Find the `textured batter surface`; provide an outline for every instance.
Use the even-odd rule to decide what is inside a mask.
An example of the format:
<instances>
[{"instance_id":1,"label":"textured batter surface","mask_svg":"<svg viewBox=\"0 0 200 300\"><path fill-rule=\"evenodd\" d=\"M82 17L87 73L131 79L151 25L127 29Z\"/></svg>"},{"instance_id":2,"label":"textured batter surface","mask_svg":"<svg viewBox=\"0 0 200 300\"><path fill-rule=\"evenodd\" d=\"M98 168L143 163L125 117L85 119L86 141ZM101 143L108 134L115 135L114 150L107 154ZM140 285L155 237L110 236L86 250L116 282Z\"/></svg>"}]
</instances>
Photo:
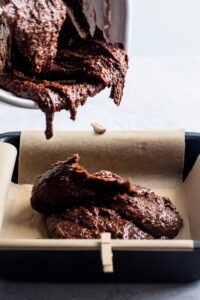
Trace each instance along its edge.
<instances>
[{"instance_id":1,"label":"textured batter surface","mask_svg":"<svg viewBox=\"0 0 200 300\"><path fill-rule=\"evenodd\" d=\"M12 31L13 36L16 41L20 51L25 58L29 60L33 73L40 73L44 69L50 70L57 52L57 46L59 33L66 18L66 7L62 0L56 0L52 1L42 0L33 1L23 0L13 1L15 0L9 0L7 5L4 8L4 12L3 14Z\"/></svg>"},{"instance_id":2,"label":"textured batter surface","mask_svg":"<svg viewBox=\"0 0 200 300\"><path fill-rule=\"evenodd\" d=\"M79 155L75 155L66 161L55 164L46 172L37 179L33 188L31 202L33 208L46 216L47 231L50 238L99 238L101 234L106 231L111 232L112 238L129 239L160 239L172 238L177 235L183 224L182 219L175 207L168 198L158 196L152 190L133 184L130 180L126 180L119 176L108 171L101 171L91 175L86 169L79 165Z\"/></svg>"},{"instance_id":3,"label":"textured batter surface","mask_svg":"<svg viewBox=\"0 0 200 300\"><path fill-rule=\"evenodd\" d=\"M8 0L6 6L3 6L3 15L9 25L12 35L12 40L11 63L0 76L0 87L13 93L19 97L33 100L37 102L40 108L46 114L46 134L47 140L53 136L53 123L54 113L63 110L69 111L71 119L75 120L78 107L85 104L88 98L94 96L107 87L111 89L110 96L116 105L120 105L123 94L125 79L128 67L128 56L122 45L111 45L106 42L101 31L94 25L95 17L95 13L88 0L64 1L60 0L52 1L43 0L35 1L20 1Z\"/></svg>"},{"instance_id":4,"label":"textured batter surface","mask_svg":"<svg viewBox=\"0 0 200 300\"><path fill-rule=\"evenodd\" d=\"M9 33L8 32L8 28L6 23L3 17L0 17L0 72L2 72L6 64L6 62L8 59L8 54L9 56L8 49L8 37ZM0 0L0 4L1 6L1 2Z\"/></svg>"},{"instance_id":5,"label":"textured batter surface","mask_svg":"<svg viewBox=\"0 0 200 300\"><path fill-rule=\"evenodd\" d=\"M123 218L117 213L113 210L103 206L103 205L98 206L94 204L93 205L74 207L67 209L63 214L57 215L50 215L46 220L48 234L50 238L61 239L98 239L101 237L101 233L106 232L110 232L113 239L155 239L152 235L145 232L136 226L134 223Z\"/></svg>"}]
</instances>

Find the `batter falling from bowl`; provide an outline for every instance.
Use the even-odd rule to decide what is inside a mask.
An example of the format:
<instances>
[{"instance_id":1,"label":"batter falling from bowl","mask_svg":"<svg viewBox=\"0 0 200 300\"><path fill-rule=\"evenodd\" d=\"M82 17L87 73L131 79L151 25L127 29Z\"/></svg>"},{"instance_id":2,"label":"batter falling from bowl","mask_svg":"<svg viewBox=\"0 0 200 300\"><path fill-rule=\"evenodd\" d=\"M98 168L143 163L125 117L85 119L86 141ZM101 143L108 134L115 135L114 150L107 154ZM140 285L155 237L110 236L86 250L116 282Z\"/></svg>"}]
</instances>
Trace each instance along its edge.
<instances>
[{"instance_id":1,"label":"batter falling from bowl","mask_svg":"<svg viewBox=\"0 0 200 300\"><path fill-rule=\"evenodd\" d=\"M95 9L92 4L92 0L57 0L53 1L45 0L8 0L3 2L1 9L1 22L6 22L10 32L9 37L9 43L3 42L7 51L3 50L4 55L1 59L1 66L4 62L4 68L0 75L0 87L20 97L31 99L37 102L40 108L46 114L46 136L49 140L53 135L53 124L54 113L62 110L66 110L70 112L71 119L75 121L78 107L85 104L88 98L94 96L107 87L111 89L110 97L116 105L120 105L123 94L125 79L128 67L128 57L123 45L119 44L112 45L107 42L103 32L96 25ZM0 31L7 31L7 27L0 24ZM2 35L7 39L7 34Z\"/></svg>"}]
</instances>

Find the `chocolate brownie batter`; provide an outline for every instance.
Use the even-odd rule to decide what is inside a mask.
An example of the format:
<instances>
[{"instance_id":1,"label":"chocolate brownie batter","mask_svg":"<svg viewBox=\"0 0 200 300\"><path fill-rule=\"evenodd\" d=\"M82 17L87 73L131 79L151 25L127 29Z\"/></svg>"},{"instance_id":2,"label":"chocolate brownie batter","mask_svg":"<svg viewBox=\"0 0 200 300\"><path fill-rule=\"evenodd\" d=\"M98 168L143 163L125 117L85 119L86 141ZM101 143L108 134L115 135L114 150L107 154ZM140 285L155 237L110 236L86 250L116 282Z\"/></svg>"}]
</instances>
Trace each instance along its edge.
<instances>
[{"instance_id":1,"label":"chocolate brownie batter","mask_svg":"<svg viewBox=\"0 0 200 300\"><path fill-rule=\"evenodd\" d=\"M8 36L9 34L7 25L3 17L0 17L0 72L3 71L4 68L8 59L9 54L8 51ZM1 0L0 3L1 5Z\"/></svg>"},{"instance_id":2,"label":"chocolate brownie batter","mask_svg":"<svg viewBox=\"0 0 200 300\"><path fill-rule=\"evenodd\" d=\"M87 201L88 199L102 199L102 197L112 197L118 193L133 192L136 188L129 180L125 180L119 176L103 170L101 173L91 174L83 167L79 165L80 156L76 153L74 156L63 162L59 162L55 164L46 172L38 178L33 188L31 201L32 207L41 213L52 213L62 211L62 209L69 205L82 201Z\"/></svg>"},{"instance_id":3,"label":"chocolate brownie batter","mask_svg":"<svg viewBox=\"0 0 200 300\"><path fill-rule=\"evenodd\" d=\"M65 3L67 7L67 12L69 17L77 32L81 38L85 38L89 36L94 34L96 25L96 16L94 8L91 0L64 0Z\"/></svg>"},{"instance_id":4,"label":"chocolate brownie batter","mask_svg":"<svg viewBox=\"0 0 200 300\"><path fill-rule=\"evenodd\" d=\"M122 45L119 44L115 45L109 45L103 40L90 38L83 41L76 41L67 49L61 50L56 58L54 66L52 67L51 78L66 78L75 79L79 81L100 82L104 84L104 88L106 87L111 88L111 92L110 96L116 105L120 105L123 93L128 66L128 57ZM46 74L47 78L48 74Z\"/></svg>"},{"instance_id":5,"label":"chocolate brownie batter","mask_svg":"<svg viewBox=\"0 0 200 300\"><path fill-rule=\"evenodd\" d=\"M3 7L3 15L11 29L13 36L16 41L20 51L24 57L30 61L31 68L33 73L39 73L43 70L49 71L50 70L57 52L58 37L62 26L66 18L66 13L67 9L62 0L56 0L52 1L46 0L17 0L8 0L6 6Z\"/></svg>"},{"instance_id":6,"label":"chocolate brownie batter","mask_svg":"<svg viewBox=\"0 0 200 300\"><path fill-rule=\"evenodd\" d=\"M31 99L37 102L40 108L46 115L46 135L47 139L51 138L53 134L53 127L52 125L54 113L64 109L70 112L71 119L75 120L78 107L85 104L88 98L94 96L107 87L112 89L110 96L116 105L120 104L122 98L126 75L128 67L128 56L122 45L112 45L107 43L104 38L102 31L92 24L95 20L95 13L90 0L58 0L54 1L40 0L36 1L32 0L27 1L17 0L19 1L7 0L7 4L3 6L3 15L9 25L12 32L12 40L11 63L0 76L0 87L9 91L20 97Z\"/></svg>"},{"instance_id":7,"label":"chocolate brownie batter","mask_svg":"<svg viewBox=\"0 0 200 300\"><path fill-rule=\"evenodd\" d=\"M113 210L103 206L91 205L87 207L86 206L72 207L66 210L63 214L57 215L51 215L46 218L46 223L48 234L50 238L58 239L98 239L101 237L101 233L106 232L110 232L113 239L154 239L154 236L142 230L134 224L134 223L123 218L117 213Z\"/></svg>"},{"instance_id":8,"label":"chocolate brownie batter","mask_svg":"<svg viewBox=\"0 0 200 300\"><path fill-rule=\"evenodd\" d=\"M46 215L46 221L48 234L50 238L99 238L102 232L108 231L112 233L112 238L133 239L143 239L172 238L177 235L183 224L182 219L174 206L168 198L158 196L151 190L134 184L134 183L108 171L101 171L91 175L86 169L79 165L80 158L77 154L65 161L55 164L46 172L37 179L33 188L31 200L31 204L34 209Z\"/></svg>"},{"instance_id":9,"label":"chocolate brownie batter","mask_svg":"<svg viewBox=\"0 0 200 300\"><path fill-rule=\"evenodd\" d=\"M71 119L75 120L77 112L78 107L84 105L88 98L94 96L102 90L104 89L104 84L100 82L97 84L87 82L79 83L74 80L63 80L58 81L40 80L25 75L24 73L13 70L8 74L4 74L0 75L1 80L0 85L1 86L15 93L17 96L25 98L31 98L37 102L41 110L45 113L46 117L46 130L45 132L47 139L51 138L53 135L53 123L54 113L60 111L64 109L70 112Z\"/></svg>"}]
</instances>

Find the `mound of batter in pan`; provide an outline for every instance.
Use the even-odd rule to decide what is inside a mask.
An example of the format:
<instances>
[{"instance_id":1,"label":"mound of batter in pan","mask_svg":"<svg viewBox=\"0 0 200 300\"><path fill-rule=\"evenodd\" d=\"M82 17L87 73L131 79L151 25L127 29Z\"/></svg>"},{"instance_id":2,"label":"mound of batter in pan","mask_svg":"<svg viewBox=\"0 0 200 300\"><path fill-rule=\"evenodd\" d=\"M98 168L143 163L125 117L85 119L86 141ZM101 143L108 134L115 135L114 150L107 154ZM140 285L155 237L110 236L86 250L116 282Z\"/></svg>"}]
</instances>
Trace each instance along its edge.
<instances>
[{"instance_id":1,"label":"mound of batter in pan","mask_svg":"<svg viewBox=\"0 0 200 300\"><path fill-rule=\"evenodd\" d=\"M112 238L127 239L166 239L176 237L183 224L183 220L175 207L168 198L158 196L151 190L134 184L134 183L108 171L101 171L97 173L91 174L83 167L79 163L80 158L77 154L65 161L56 163L46 172L37 179L33 188L31 200L32 207L39 212L45 214L48 237L66 239L72 238L79 239L99 238L103 232L111 232Z\"/></svg>"}]
</instances>

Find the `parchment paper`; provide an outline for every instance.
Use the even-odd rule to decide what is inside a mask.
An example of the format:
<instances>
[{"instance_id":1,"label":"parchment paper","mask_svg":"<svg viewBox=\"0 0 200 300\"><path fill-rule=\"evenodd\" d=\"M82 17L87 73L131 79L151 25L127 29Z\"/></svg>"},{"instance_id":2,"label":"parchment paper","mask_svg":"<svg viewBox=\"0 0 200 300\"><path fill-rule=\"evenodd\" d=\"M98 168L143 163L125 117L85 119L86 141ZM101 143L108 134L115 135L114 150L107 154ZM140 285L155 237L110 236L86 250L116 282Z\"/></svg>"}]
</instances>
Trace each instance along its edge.
<instances>
[{"instance_id":1,"label":"parchment paper","mask_svg":"<svg viewBox=\"0 0 200 300\"><path fill-rule=\"evenodd\" d=\"M138 183L157 188L170 187L174 187L178 185L182 182L182 175L184 160L185 136L183 129L176 131L132 131L108 132L103 135L98 135L92 132L56 132L53 139L45 141L43 132L23 132L21 136L19 170L19 182L22 184L32 184L39 175L49 168L49 166L59 160L64 160L75 153L79 153L81 157L81 164L87 167L89 171L94 172L104 169L110 170L125 177L129 177Z\"/></svg>"},{"instance_id":2,"label":"parchment paper","mask_svg":"<svg viewBox=\"0 0 200 300\"><path fill-rule=\"evenodd\" d=\"M12 146L9 144L0 142L0 231L1 229L2 223L4 215L5 205L5 199L7 198L8 194L9 186L13 171L16 157L17 153L16 148Z\"/></svg>"},{"instance_id":3,"label":"parchment paper","mask_svg":"<svg viewBox=\"0 0 200 300\"><path fill-rule=\"evenodd\" d=\"M30 204L30 200L32 185L19 185L11 183L9 192L9 196L7 200L2 229L0 233L0 238L7 239L13 239L11 238L19 239L23 238L28 239L34 238L32 239L44 238L46 237L46 233L44 225L44 220L43 216L38 213L31 208Z\"/></svg>"},{"instance_id":4,"label":"parchment paper","mask_svg":"<svg viewBox=\"0 0 200 300\"><path fill-rule=\"evenodd\" d=\"M42 132L23 132L21 139L20 163L19 171L20 185L11 184L4 219L3 225L0 237L4 239L41 239L46 238L46 235L43 217L39 214L31 209L30 200L32 185L36 177L48 168L50 164L59 160L63 160L75 153L79 153L82 159L81 163L91 171L97 171L101 169L107 169L133 179L136 183L143 184L153 189L158 194L169 197L176 206L181 215L184 220L184 225L176 239L182 239L186 240L191 239L190 226L188 212L188 194L187 192L189 188L182 184L182 173L184 161L184 146L185 135L183 130L178 131L136 132L110 132L102 136L96 135L92 132L57 132L53 140L49 141L45 140ZM198 163L200 171L200 160Z\"/></svg>"},{"instance_id":5,"label":"parchment paper","mask_svg":"<svg viewBox=\"0 0 200 300\"><path fill-rule=\"evenodd\" d=\"M194 240L200 240L200 156L199 156L193 168L183 186L184 193L187 200L186 203L186 207L188 214L189 218L188 221L190 225L190 229L191 235Z\"/></svg>"}]
</instances>

